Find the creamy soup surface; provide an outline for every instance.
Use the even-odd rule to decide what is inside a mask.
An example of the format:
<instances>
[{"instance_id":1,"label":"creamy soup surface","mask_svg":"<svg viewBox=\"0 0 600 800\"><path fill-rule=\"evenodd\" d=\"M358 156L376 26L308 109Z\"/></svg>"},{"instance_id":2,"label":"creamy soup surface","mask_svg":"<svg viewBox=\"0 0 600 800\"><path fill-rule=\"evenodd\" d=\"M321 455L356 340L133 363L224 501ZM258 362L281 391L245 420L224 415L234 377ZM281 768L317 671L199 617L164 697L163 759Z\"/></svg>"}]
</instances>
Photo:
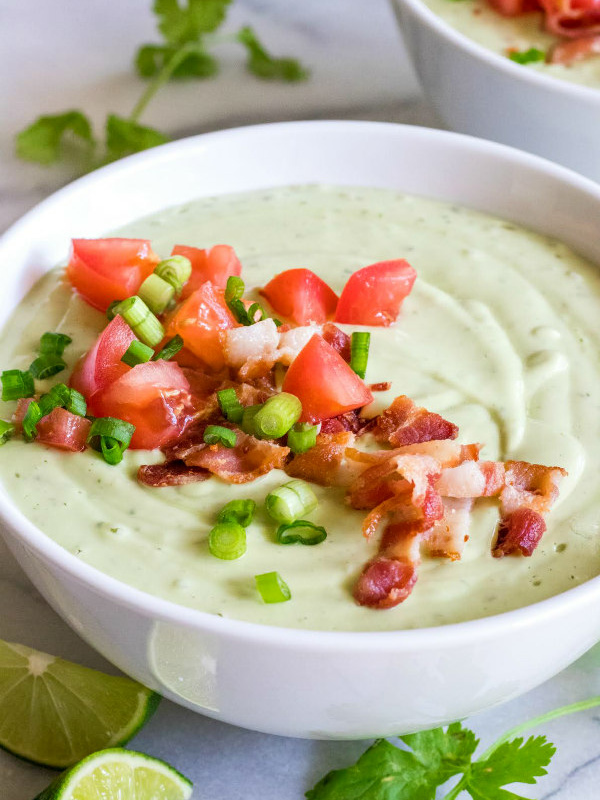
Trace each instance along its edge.
<instances>
[{"instance_id":1,"label":"creamy soup surface","mask_svg":"<svg viewBox=\"0 0 600 800\"><path fill-rule=\"evenodd\" d=\"M504 17L490 6L487 0L422 0L426 5L446 22L461 33L486 48L506 57L511 50L526 51L533 48L546 52L555 44L565 40L544 30L544 19L541 13L535 12L516 17ZM600 90L600 56L595 56L567 65L536 62L523 65L522 69L535 70L543 74Z\"/></svg>"},{"instance_id":2,"label":"creamy soup surface","mask_svg":"<svg viewBox=\"0 0 600 800\"><path fill-rule=\"evenodd\" d=\"M460 442L485 442L482 459L522 459L568 469L559 500L548 518L548 529L533 557L493 558L490 550L499 516L496 500L475 502L469 540L461 562L424 558L415 590L406 602L385 612L357 606L351 596L353 582L378 545L361 536L362 513L346 506L342 490L314 487L321 503L310 519L328 529L328 540L314 547L276 545L273 524L260 509L248 530L248 552L238 561L222 561L210 555L206 538L220 507L233 498L254 498L260 507L268 491L290 479L277 470L252 483L233 487L216 478L183 487L147 488L136 482L137 466L162 460L160 452L128 451L122 465L109 466L93 451L73 455L14 439L0 450L0 478L25 515L76 557L133 586L172 601L223 616L280 626L334 630L387 630L433 626L493 615L555 595L600 573L600 355L600 278L598 270L560 243L498 219L463 208L379 189L305 186L199 200L128 225L119 235L151 239L155 250L165 257L176 242L202 247L225 242L236 247L248 286L261 286L282 269L308 266L339 292L351 271L376 261L405 256L417 270L418 279L395 326L373 329L367 382L392 381L391 391L376 394L376 409L385 407L401 393L460 425ZM17 308L0 342L0 367L26 369L44 330L63 331L74 339L65 352L70 368L107 323L104 317L73 294L57 269L42 279ZM265 606L254 588L254 574L278 570L291 588L292 600ZM2 403L1 416L8 419L15 404Z\"/></svg>"}]
</instances>

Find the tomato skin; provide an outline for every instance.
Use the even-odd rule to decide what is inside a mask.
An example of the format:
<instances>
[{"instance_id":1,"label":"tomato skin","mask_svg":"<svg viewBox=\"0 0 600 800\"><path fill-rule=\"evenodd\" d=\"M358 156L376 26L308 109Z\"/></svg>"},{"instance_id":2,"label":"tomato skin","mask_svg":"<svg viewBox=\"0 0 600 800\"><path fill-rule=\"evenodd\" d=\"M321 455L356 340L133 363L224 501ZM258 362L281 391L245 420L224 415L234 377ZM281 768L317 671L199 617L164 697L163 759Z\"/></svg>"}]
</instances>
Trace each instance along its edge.
<instances>
[{"instance_id":1,"label":"tomato skin","mask_svg":"<svg viewBox=\"0 0 600 800\"><path fill-rule=\"evenodd\" d=\"M134 333L121 316L117 315L107 326L87 354L82 357L75 367L70 379L71 387L82 393L89 401L96 392L104 388L131 369L128 365L122 362L121 358L132 342L137 340Z\"/></svg>"},{"instance_id":2,"label":"tomato skin","mask_svg":"<svg viewBox=\"0 0 600 800\"><path fill-rule=\"evenodd\" d=\"M67 276L73 287L89 304L102 311L106 311L112 301L124 299L135 294L146 277L153 271L160 258L152 251L149 240L117 238L103 239L73 239L71 256L66 269Z\"/></svg>"},{"instance_id":3,"label":"tomato skin","mask_svg":"<svg viewBox=\"0 0 600 800\"><path fill-rule=\"evenodd\" d=\"M334 315L338 302L338 297L328 285L311 270L299 268L287 270L275 276L261 291L276 312L289 319L301 326L311 323L323 324Z\"/></svg>"},{"instance_id":4,"label":"tomato skin","mask_svg":"<svg viewBox=\"0 0 600 800\"><path fill-rule=\"evenodd\" d=\"M90 421L84 417L78 416L62 408L56 408L38 422L36 426L37 431L36 442L72 452L80 452L84 450L91 425ZM22 398L18 402L13 418L14 423L20 428L32 398Z\"/></svg>"},{"instance_id":5,"label":"tomato skin","mask_svg":"<svg viewBox=\"0 0 600 800\"><path fill-rule=\"evenodd\" d=\"M344 360L338 352L319 335L315 334L296 357L290 366L283 382L282 391L296 395L302 403L302 414L300 421L315 423L331 418L366 405L374 399L366 385Z\"/></svg>"},{"instance_id":6,"label":"tomato skin","mask_svg":"<svg viewBox=\"0 0 600 800\"><path fill-rule=\"evenodd\" d=\"M131 449L153 449L167 445L176 439L195 416L195 411L192 403L189 383L178 365L173 362L161 360L156 362L150 361L136 366L94 396L94 415L99 416L110 416L125 420L136 427L130 445Z\"/></svg>"},{"instance_id":7,"label":"tomato skin","mask_svg":"<svg viewBox=\"0 0 600 800\"><path fill-rule=\"evenodd\" d=\"M186 299L204 283L209 281L215 286L225 289L229 276L241 276L242 266L233 248L228 245L216 245L211 248L203 249L181 245L177 245L173 248L172 255L182 255L189 259L192 265L192 273L181 294L181 299Z\"/></svg>"},{"instance_id":8,"label":"tomato skin","mask_svg":"<svg viewBox=\"0 0 600 800\"><path fill-rule=\"evenodd\" d=\"M217 370L225 366L223 349L224 331L239 326L226 304L223 290L207 281L188 297L168 321L166 333L169 338L178 334L183 338L186 349L199 358L211 369Z\"/></svg>"},{"instance_id":9,"label":"tomato skin","mask_svg":"<svg viewBox=\"0 0 600 800\"><path fill-rule=\"evenodd\" d=\"M378 326L388 326L396 320L403 301L411 291L416 278L416 272L404 259L375 263L359 270L350 276L341 294L335 317L335 322L351 324Z\"/></svg>"}]
</instances>

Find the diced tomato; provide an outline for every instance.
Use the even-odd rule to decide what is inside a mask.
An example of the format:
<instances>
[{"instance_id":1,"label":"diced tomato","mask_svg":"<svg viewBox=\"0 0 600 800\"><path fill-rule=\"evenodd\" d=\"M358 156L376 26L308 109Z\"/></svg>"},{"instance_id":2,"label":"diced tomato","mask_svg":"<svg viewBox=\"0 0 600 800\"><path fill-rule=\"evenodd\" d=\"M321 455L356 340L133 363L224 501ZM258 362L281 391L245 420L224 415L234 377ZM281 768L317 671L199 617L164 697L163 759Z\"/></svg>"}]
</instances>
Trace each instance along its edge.
<instances>
[{"instance_id":1,"label":"diced tomato","mask_svg":"<svg viewBox=\"0 0 600 800\"><path fill-rule=\"evenodd\" d=\"M241 274L242 266L233 248L228 245L216 245L211 248L203 249L181 245L177 245L173 248L172 255L182 255L189 259L192 265L192 274L181 294L181 299L186 299L204 283L209 281L214 285L224 289L230 276L237 276Z\"/></svg>"},{"instance_id":2,"label":"diced tomato","mask_svg":"<svg viewBox=\"0 0 600 800\"><path fill-rule=\"evenodd\" d=\"M326 322L335 312L338 301L338 297L328 285L311 270L300 268L285 271L275 276L261 291L276 312L289 319L301 326L312 322L319 324Z\"/></svg>"},{"instance_id":3,"label":"diced tomato","mask_svg":"<svg viewBox=\"0 0 600 800\"><path fill-rule=\"evenodd\" d=\"M296 395L302 403L302 413L301 420L313 423L331 418L366 405L374 399L366 385L344 360L340 354L319 335L315 334L295 358L290 367L283 382L282 390Z\"/></svg>"},{"instance_id":4,"label":"diced tomato","mask_svg":"<svg viewBox=\"0 0 600 800\"><path fill-rule=\"evenodd\" d=\"M74 452L79 452L84 450L91 425L90 421L84 417L76 415L62 408L56 408L38 422L36 427L37 431L36 442ZM14 423L20 428L28 407L33 398L19 399L13 418Z\"/></svg>"},{"instance_id":5,"label":"diced tomato","mask_svg":"<svg viewBox=\"0 0 600 800\"><path fill-rule=\"evenodd\" d=\"M70 385L81 393L89 400L98 391L104 388L131 369L120 360L132 342L137 340L134 333L121 316L117 315L106 327L88 353L77 363L70 379Z\"/></svg>"},{"instance_id":6,"label":"diced tomato","mask_svg":"<svg viewBox=\"0 0 600 800\"><path fill-rule=\"evenodd\" d=\"M416 272L404 259L381 262L368 266L353 273L343 289L336 311L335 321L341 323L376 326L388 326L396 320L404 299L411 291L416 278Z\"/></svg>"},{"instance_id":7,"label":"diced tomato","mask_svg":"<svg viewBox=\"0 0 600 800\"><path fill-rule=\"evenodd\" d=\"M193 418L195 413L191 399L190 386L180 367L173 362L160 360L140 364L132 368L125 374L94 396L94 412L96 416L110 416L125 420L136 427L130 446L135 449L152 449L164 446L177 438Z\"/></svg>"},{"instance_id":8,"label":"diced tomato","mask_svg":"<svg viewBox=\"0 0 600 800\"><path fill-rule=\"evenodd\" d=\"M160 258L152 251L149 240L117 238L106 238L102 239L72 239L72 252L67 269L67 276L76 291L91 305L105 312L112 301L124 299L135 294L146 277L153 271Z\"/></svg>"},{"instance_id":9,"label":"diced tomato","mask_svg":"<svg viewBox=\"0 0 600 800\"><path fill-rule=\"evenodd\" d=\"M223 342L225 330L239 326L226 304L223 290L206 281L183 303L169 320L166 333L169 338L177 334L183 338L186 348L201 359L209 367L216 370L224 366Z\"/></svg>"}]
</instances>

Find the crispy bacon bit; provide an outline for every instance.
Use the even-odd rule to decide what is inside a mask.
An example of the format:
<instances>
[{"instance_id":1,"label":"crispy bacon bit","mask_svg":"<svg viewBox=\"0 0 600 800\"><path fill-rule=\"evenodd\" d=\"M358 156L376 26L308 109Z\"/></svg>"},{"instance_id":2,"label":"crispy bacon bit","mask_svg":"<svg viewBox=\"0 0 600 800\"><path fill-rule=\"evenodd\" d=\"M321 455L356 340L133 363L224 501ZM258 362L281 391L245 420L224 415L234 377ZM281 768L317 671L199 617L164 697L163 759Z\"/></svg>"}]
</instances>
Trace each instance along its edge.
<instances>
[{"instance_id":1,"label":"crispy bacon bit","mask_svg":"<svg viewBox=\"0 0 600 800\"><path fill-rule=\"evenodd\" d=\"M391 388L392 384L389 380L386 382L382 382L369 384L368 387L372 392L380 392L387 391Z\"/></svg>"},{"instance_id":2,"label":"crispy bacon bit","mask_svg":"<svg viewBox=\"0 0 600 800\"><path fill-rule=\"evenodd\" d=\"M273 320L269 318L245 327L231 328L225 332L224 354L226 363L239 371L239 375L242 380L267 374L269 373L277 359L277 354L280 338L277 328Z\"/></svg>"},{"instance_id":3,"label":"crispy bacon bit","mask_svg":"<svg viewBox=\"0 0 600 800\"><path fill-rule=\"evenodd\" d=\"M348 364L351 360L351 338L333 323L329 322L323 325L322 334L323 338L338 352Z\"/></svg>"},{"instance_id":4,"label":"crispy bacon bit","mask_svg":"<svg viewBox=\"0 0 600 800\"><path fill-rule=\"evenodd\" d=\"M277 361L287 366L289 366L315 333L321 333L321 326L309 325L289 329L284 332L280 327L280 338L279 347L277 353Z\"/></svg>"},{"instance_id":5,"label":"crispy bacon bit","mask_svg":"<svg viewBox=\"0 0 600 800\"><path fill-rule=\"evenodd\" d=\"M185 463L189 466L201 467L216 475L225 481L236 484L250 482L273 469L283 469L285 462L290 451L288 447L284 447L271 442L257 439L240 431L236 431L237 443L232 449L220 444L198 447L188 453L184 458Z\"/></svg>"},{"instance_id":6,"label":"crispy bacon bit","mask_svg":"<svg viewBox=\"0 0 600 800\"><path fill-rule=\"evenodd\" d=\"M378 441L387 442L396 447L436 440L455 439L458 434L458 427L439 415L417 406L407 397L403 395L396 398L391 405L382 414L377 417L371 430Z\"/></svg>"},{"instance_id":7,"label":"crispy bacon bit","mask_svg":"<svg viewBox=\"0 0 600 800\"><path fill-rule=\"evenodd\" d=\"M457 466L444 469L436 485L436 489L443 497L464 498L470 498L494 496L500 493L504 486L505 476L504 464L500 462L484 462L469 460Z\"/></svg>"},{"instance_id":8,"label":"crispy bacon bit","mask_svg":"<svg viewBox=\"0 0 600 800\"><path fill-rule=\"evenodd\" d=\"M551 467L520 461L506 461L505 466L505 486L501 494L501 509L503 517L523 507L527 507L541 514L546 513L550 508L558 496L560 483L567 474L564 469L557 467Z\"/></svg>"},{"instance_id":9,"label":"crispy bacon bit","mask_svg":"<svg viewBox=\"0 0 600 800\"><path fill-rule=\"evenodd\" d=\"M522 507L503 517L499 528L496 542L492 550L493 556L497 558L519 553L523 556L531 556L541 539L546 529L546 524L541 514L529 508Z\"/></svg>"},{"instance_id":10,"label":"crispy bacon bit","mask_svg":"<svg viewBox=\"0 0 600 800\"><path fill-rule=\"evenodd\" d=\"M321 423L321 433L331 434L345 431L349 431L359 435L369 425L370 421L360 417L360 409L356 409L326 420Z\"/></svg>"},{"instance_id":11,"label":"crispy bacon bit","mask_svg":"<svg viewBox=\"0 0 600 800\"><path fill-rule=\"evenodd\" d=\"M400 448L401 454L416 454L427 455L437 460L444 469L457 466L466 461L478 461L481 445L477 444L462 445L455 441L449 440L433 440L427 442L417 443Z\"/></svg>"},{"instance_id":12,"label":"crispy bacon bit","mask_svg":"<svg viewBox=\"0 0 600 800\"><path fill-rule=\"evenodd\" d=\"M358 604L377 609L385 609L393 607L404 601L411 593L417 579L416 567L411 563L400 559L378 556L366 564L354 588L353 595Z\"/></svg>"},{"instance_id":13,"label":"crispy bacon bit","mask_svg":"<svg viewBox=\"0 0 600 800\"><path fill-rule=\"evenodd\" d=\"M331 434L319 434L316 445L305 453L297 455L289 462L285 469L289 476L309 481L324 486L348 486L364 466L357 469L352 465L356 462L348 462L346 456L346 449L354 442L354 433L344 431Z\"/></svg>"},{"instance_id":14,"label":"crispy bacon bit","mask_svg":"<svg viewBox=\"0 0 600 800\"><path fill-rule=\"evenodd\" d=\"M555 34L563 37L575 39L584 36L592 36L600 34L600 8L597 0L562 0L558 2L554 0L539 0L546 13L545 23L546 29Z\"/></svg>"},{"instance_id":15,"label":"crispy bacon bit","mask_svg":"<svg viewBox=\"0 0 600 800\"><path fill-rule=\"evenodd\" d=\"M567 65L587 59L591 57L600 55L600 35L592 35L557 43L550 52L549 57L550 63L559 63Z\"/></svg>"},{"instance_id":16,"label":"crispy bacon bit","mask_svg":"<svg viewBox=\"0 0 600 800\"><path fill-rule=\"evenodd\" d=\"M470 521L470 515L473 502L472 498L453 498L443 497L444 516L425 534L424 543L430 557L447 558L454 561L460 559L465 545L469 537Z\"/></svg>"},{"instance_id":17,"label":"crispy bacon bit","mask_svg":"<svg viewBox=\"0 0 600 800\"><path fill-rule=\"evenodd\" d=\"M348 496L350 504L355 508L372 509L394 496L401 494L411 487L411 500L416 505L421 505L431 484L438 479L441 473L439 462L427 456L419 455L401 455L396 451L390 451L388 458L379 460L360 474L350 487ZM347 454L351 457L358 451L352 451Z\"/></svg>"},{"instance_id":18,"label":"crispy bacon bit","mask_svg":"<svg viewBox=\"0 0 600 800\"><path fill-rule=\"evenodd\" d=\"M163 464L147 465L140 466L137 477L139 482L147 486L156 487L175 486L184 485L195 482L203 481L211 477L211 473L201 467L187 466L183 461L175 460Z\"/></svg>"}]
</instances>

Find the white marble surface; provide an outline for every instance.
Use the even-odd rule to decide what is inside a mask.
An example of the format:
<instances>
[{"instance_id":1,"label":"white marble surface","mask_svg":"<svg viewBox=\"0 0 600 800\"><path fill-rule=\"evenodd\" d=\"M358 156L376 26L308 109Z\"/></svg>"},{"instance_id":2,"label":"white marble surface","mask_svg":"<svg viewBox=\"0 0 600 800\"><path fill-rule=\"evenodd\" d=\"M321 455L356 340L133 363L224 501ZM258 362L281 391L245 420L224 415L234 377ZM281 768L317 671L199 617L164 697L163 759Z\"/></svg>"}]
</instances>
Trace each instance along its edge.
<instances>
[{"instance_id":1,"label":"white marble surface","mask_svg":"<svg viewBox=\"0 0 600 800\"><path fill-rule=\"evenodd\" d=\"M386 0L304 0L298 4L283 0L237 0L229 19L231 26L252 23L275 51L301 55L313 71L309 83L288 87L261 83L241 72L239 50L223 47L223 71L216 80L176 86L160 96L142 120L177 136L247 123L306 118L359 118L436 125L436 116L421 97ZM125 114L140 93L140 85L129 65L136 46L155 37L149 0L105 3L99 0L0 0L0 231L71 177L61 169L48 170L16 161L12 149L13 134L38 115L81 106L99 123L107 110ZM195 797L225 800L297 800L325 772L352 762L365 748L365 742L316 742L286 739L241 730L199 716L165 701L152 721L132 742L132 746L170 761L196 782ZM0 637L25 643L91 666L111 669L49 609L0 543ZM600 712L590 712L546 725L544 730L559 748L548 776L524 793L539 799L586 800L596 797L600 772ZM508 727L553 707L600 693L600 672L589 655L559 676L520 699L473 718L470 722L487 745ZM0 752L0 796L5 800L30 800L50 779L53 774Z\"/></svg>"}]
</instances>

